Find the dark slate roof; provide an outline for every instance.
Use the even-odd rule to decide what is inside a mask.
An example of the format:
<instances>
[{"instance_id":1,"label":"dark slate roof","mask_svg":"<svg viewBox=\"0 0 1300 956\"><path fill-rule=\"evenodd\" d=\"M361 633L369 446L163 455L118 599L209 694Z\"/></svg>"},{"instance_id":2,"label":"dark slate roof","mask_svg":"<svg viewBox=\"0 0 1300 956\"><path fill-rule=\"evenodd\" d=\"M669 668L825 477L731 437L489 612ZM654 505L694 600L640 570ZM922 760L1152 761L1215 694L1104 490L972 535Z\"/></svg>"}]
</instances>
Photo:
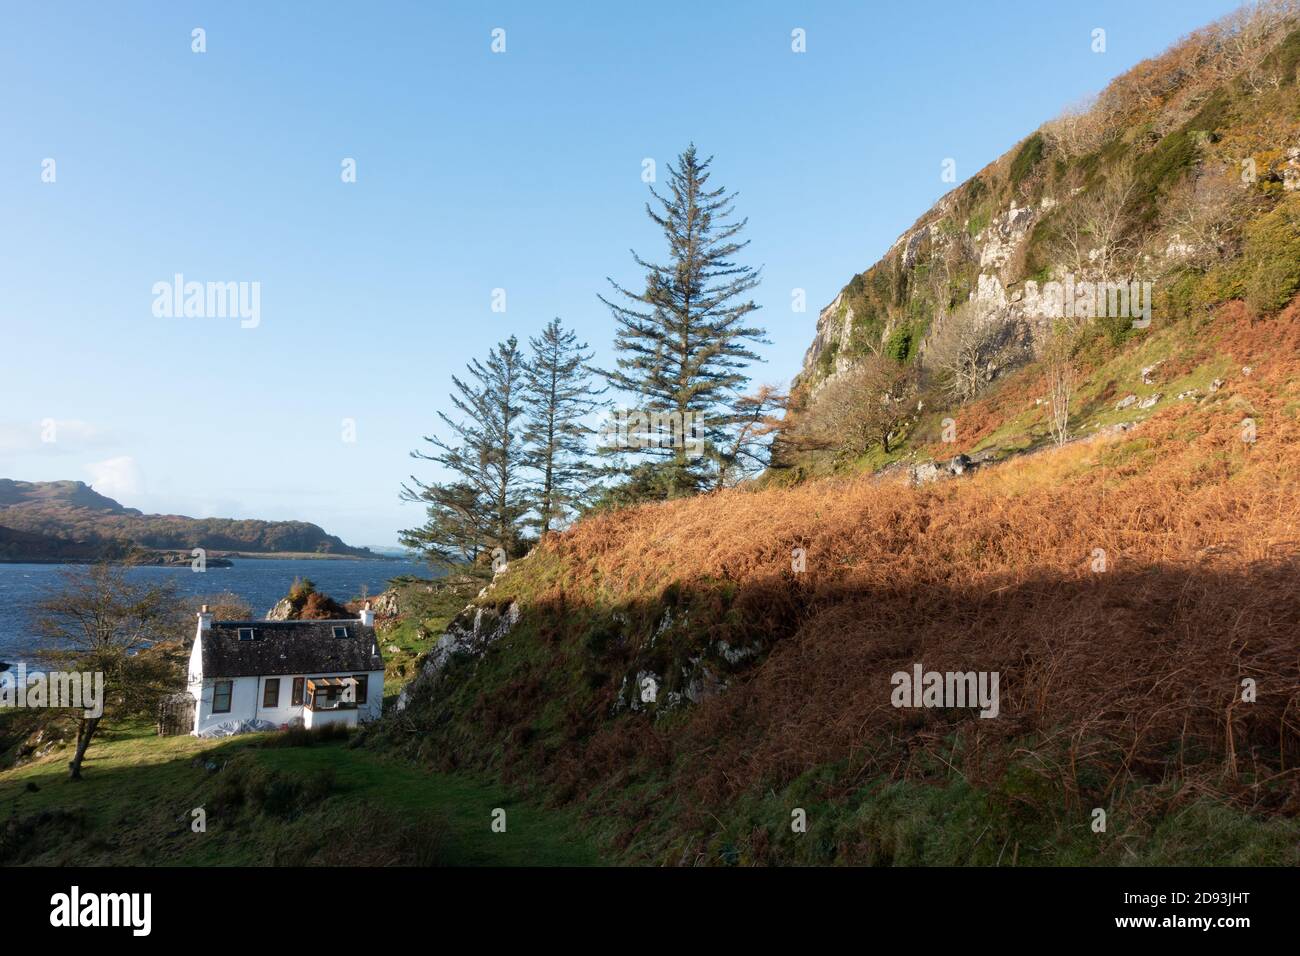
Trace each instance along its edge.
<instances>
[{"instance_id":1,"label":"dark slate roof","mask_svg":"<svg viewBox=\"0 0 1300 956\"><path fill-rule=\"evenodd\" d=\"M351 620L214 621L210 629L202 634L202 665L204 678L225 678L266 675L307 675L346 672L358 673L381 670L384 666L374 628ZM239 640L239 628L253 628L255 640ZM347 626L349 637L334 637L332 628L336 626Z\"/></svg>"}]
</instances>

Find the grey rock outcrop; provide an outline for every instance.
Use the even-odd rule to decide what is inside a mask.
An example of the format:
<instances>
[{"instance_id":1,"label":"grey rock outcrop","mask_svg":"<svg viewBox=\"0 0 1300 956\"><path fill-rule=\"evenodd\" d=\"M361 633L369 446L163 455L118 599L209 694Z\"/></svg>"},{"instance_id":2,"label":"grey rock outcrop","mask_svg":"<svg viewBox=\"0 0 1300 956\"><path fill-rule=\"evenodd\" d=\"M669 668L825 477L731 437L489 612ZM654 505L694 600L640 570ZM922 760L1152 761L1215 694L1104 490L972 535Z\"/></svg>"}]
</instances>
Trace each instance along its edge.
<instances>
[{"instance_id":1,"label":"grey rock outcrop","mask_svg":"<svg viewBox=\"0 0 1300 956\"><path fill-rule=\"evenodd\" d=\"M271 621L281 621L290 619L293 612L293 606L289 599L286 597L280 599L273 608L268 611L266 616L266 620Z\"/></svg>"},{"instance_id":2,"label":"grey rock outcrop","mask_svg":"<svg viewBox=\"0 0 1300 956\"><path fill-rule=\"evenodd\" d=\"M398 593L395 588L391 588L370 599L372 608L377 617L392 617L400 614L400 605Z\"/></svg>"},{"instance_id":3,"label":"grey rock outcrop","mask_svg":"<svg viewBox=\"0 0 1300 956\"><path fill-rule=\"evenodd\" d=\"M454 657L461 654L479 658L493 644L507 635L520 619L521 610L517 602L512 602L503 613L493 608L470 604L454 619L426 656L418 675L401 690L396 706L399 712L408 707L413 695L432 685L443 672Z\"/></svg>"}]
</instances>

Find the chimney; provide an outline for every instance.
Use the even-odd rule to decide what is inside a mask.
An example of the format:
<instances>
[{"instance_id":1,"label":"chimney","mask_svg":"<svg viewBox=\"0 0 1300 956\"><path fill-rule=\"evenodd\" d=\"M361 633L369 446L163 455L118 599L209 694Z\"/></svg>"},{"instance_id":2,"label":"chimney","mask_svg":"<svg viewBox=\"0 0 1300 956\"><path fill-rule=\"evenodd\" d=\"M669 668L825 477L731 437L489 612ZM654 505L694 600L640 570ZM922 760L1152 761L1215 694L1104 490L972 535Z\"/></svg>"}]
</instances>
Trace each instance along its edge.
<instances>
[{"instance_id":1,"label":"chimney","mask_svg":"<svg viewBox=\"0 0 1300 956\"><path fill-rule=\"evenodd\" d=\"M199 628L200 632L210 630L213 620L213 616L209 609L209 605L203 604L198 614Z\"/></svg>"},{"instance_id":2,"label":"chimney","mask_svg":"<svg viewBox=\"0 0 1300 956\"><path fill-rule=\"evenodd\" d=\"M360 613L360 623L364 626L370 627L374 625L374 613L368 600Z\"/></svg>"}]
</instances>

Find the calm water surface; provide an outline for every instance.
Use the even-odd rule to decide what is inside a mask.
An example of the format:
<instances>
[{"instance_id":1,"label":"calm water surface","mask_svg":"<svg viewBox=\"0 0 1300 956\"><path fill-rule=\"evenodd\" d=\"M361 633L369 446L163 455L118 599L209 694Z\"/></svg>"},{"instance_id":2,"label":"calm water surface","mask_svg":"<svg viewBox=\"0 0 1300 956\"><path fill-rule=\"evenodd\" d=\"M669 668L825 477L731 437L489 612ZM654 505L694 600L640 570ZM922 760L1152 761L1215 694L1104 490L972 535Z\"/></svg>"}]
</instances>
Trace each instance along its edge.
<instances>
[{"instance_id":1,"label":"calm water surface","mask_svg":"<svg viewBox=\"0 0 1300 956\"><path fill-rule=\"evenodd\" d=\"M174 580L180 594L188 596L212 595L229 590L246 600L260 618L287 592L295 578L311 578L317 589L343 602L366 593L372 596L383 591L390 579L406 574L425 578L434 577L427 565L409 561L280 559L233 559L233 568L209 568L200 574L187 567L136 567L127 569L128 577L140 581L167 578ZM34 647L31 613L35 602L46 589L58 587L61 573L69 568L84 570L84 566L52 564L0 564L0 660L12 663L27 659Z\"/></svg>"}]
</instances>

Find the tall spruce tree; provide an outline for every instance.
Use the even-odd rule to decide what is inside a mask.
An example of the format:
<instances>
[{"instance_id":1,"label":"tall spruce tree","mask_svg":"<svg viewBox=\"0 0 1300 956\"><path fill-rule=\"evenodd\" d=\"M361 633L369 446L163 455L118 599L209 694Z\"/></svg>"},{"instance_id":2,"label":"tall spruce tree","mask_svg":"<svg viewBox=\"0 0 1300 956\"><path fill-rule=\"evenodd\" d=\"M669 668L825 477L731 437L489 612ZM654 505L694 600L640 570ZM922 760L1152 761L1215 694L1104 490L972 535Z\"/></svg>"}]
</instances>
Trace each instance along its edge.
<instances>
[{"instance_id":1,"label":"tall spruce tree","mask_svg":"<svg viewBox=\"0 0 1300 956\"><path fill-rule=\"evenodd\" d=\"M601 404L591 386L591 374L587 364L595 353L586 353L587 343L579 343L575 332L564 329L558 317L547 324L539 338L530 338L531 358L524 367L523 390L527 414L524 436L526 447L524 463L537 473L532 483L536 526L543 534L564 522L573 509L590 489L597 474L590 462L588 444L594 430L583 421Z\"/></svg>"},{"instance_id":2,"label":"tall spruce tree","mask_svg":"<svg viewBox=\"0 0 1300 956\"><path fill-rule=\"evenodd\" d=\"M499 548L508 558L522 553L521 520L527 510L522 427L524 361L514 336L492 349L484 363L476 359L467 365L470 381L453 376L452 404L462 417L459 421L440 411L439 416L450 431L450 440L425 436L434 452L412 451L412 457L437 462L457 477L448 483L424 484L412 476L410 485L403 485L402 498L428 504L428 519L422 527L402 531L402 543L421 552L430 561L444 566L475 561Z\"/></svg>"},{"instance_id":3,"label":"tall spruce tree","mask_svg":"<svg viewBox=\"0 0 1300 956\"><path fill-rule=\"evenodd\" d=\"M609 384L632 395L642 416L631 416L619 437L619 443L659 459L655 484L671 495L694 491L705 485L707 462L725 440L726 432L745 418L731 406L749 380L743 368L759 358L750 346L767 343L763 328L748 324L748 315L760 307L744 294L759 285L760 271L733 261L749 242L736 240L748 219L732 220L734 195L707 186L712 158L701 160L693 143L669 167L668 195L650 190L660 209L647 202L646 213L663 231L669 247L667 264L648 263L633 251L634 260L647 271L644 292L635 293L608 279L624 303L600 297L616 318L616 370L602 372ZM656 447L663 412L680 424L693 421L687 437L703 439L704 455L693 454L699 446L677 435L670 448ZM645 478L644 465L635 471Z\"/></svg>"}]
</instances>

